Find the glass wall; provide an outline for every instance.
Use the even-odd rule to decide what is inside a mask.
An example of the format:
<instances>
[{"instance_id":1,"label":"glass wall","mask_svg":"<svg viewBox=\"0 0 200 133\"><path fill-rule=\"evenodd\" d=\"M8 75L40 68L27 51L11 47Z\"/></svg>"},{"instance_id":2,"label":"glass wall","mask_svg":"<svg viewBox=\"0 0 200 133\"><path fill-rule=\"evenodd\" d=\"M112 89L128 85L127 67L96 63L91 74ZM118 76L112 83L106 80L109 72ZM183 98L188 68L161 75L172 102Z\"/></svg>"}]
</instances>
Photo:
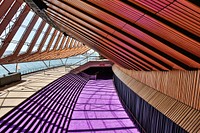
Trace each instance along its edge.
<instances>
[{"instance_id":1,"label":"glass wall","mask_svg":"<svg viewBox=\"0 0 200 133\"><path fill-rule=\"evenodd\" d=\"M66 67L76 65L74 66L78 66L87 63L89 61L94 60L98 60L99 58L99 54L93 50L91 50L86 53L82 55L73 56L68 58L53 60L38 61L34 62L27 62L15 64L6 64L2 66L0 64L0 76L7 75L8 75L8 69L11 73L16 72L20 72L21 74L25 74L37 71L46 69L60 66L64 66L65 65Z\"/></svg>"}]
</instances>

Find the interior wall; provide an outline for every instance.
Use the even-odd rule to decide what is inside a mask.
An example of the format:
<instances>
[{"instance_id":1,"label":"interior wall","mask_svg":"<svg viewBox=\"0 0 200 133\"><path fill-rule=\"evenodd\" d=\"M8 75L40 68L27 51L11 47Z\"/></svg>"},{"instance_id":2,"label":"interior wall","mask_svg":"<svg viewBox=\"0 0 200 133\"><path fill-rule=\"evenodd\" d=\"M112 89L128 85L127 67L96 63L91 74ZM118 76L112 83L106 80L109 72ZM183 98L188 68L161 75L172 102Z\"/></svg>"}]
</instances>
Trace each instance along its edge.
<instances>
[{"instance_id":1,"label":"interior wall","mask_svg":"<svg viewBox=\"0 0 200 133\"><path fill-rule=\"evenodd\" d=\"M171 71L137 71L125 69L121 67L117 66L120 70L124 72L128 75L137 80L145 84L150 87L154 88L156 90L165 94L190 106L195 109L200 110L200 70L186 71L177 70Z\"/></svg>"},{"instance_id":2,"label":"interior wall","mask_svg":"<svg viewBox=\"0 0 200 133\"><path fill-rule=\"evenodd\" d=\"M200 116L200 111L174 98L173 97L161 92L156 89L151 87L147 84L143 83L137 79L133 78L131 74L129 73L134 73L133 71L127 70L115 65L112 68L115 75L136 94L145 101L161 113L178 125L184 129L188 132L196 132L200 131L200 126L199 128L200 122L199 120ZM151 80L149 82L149 83L153 82L153 83L161 81L162 77L158 78L157 76L157 81L154 81L150 75L149 79L147 77L146 80ZM168 83L169 85L173 87L173 81L172 83ZM137 103L131 103L131 106L135 106L133 105ZM175 93L177 93L176 88L174 88ZM163 76L168 76L169 79L169 75L161 75ZM147 72L145 73L149 73L151 72ZM182 91L185 93L187 92ZM137 75L140 76L140 74ZM140 105L137 106L140 107ZM138 73L140 72L135 72ZM124 88L119 88L122 89Z\"/></svg>"},{"instance_id":3,"label":"interior wall","mask_svg":"<svg viewBox=\"0 0 200 133\"><path fill-rule=\"evenodd\" d=\"M174 132L182 133L186 133L186 131L171 120L163 114L156 109L143 99L134 92L116 76L114 74L114 82L119 95L126 107L127 108L128 108L132 115L129 116L133 116L136 119L147 133L159 133L157 132L170 133Z\"/></svg>"}]
</instances>

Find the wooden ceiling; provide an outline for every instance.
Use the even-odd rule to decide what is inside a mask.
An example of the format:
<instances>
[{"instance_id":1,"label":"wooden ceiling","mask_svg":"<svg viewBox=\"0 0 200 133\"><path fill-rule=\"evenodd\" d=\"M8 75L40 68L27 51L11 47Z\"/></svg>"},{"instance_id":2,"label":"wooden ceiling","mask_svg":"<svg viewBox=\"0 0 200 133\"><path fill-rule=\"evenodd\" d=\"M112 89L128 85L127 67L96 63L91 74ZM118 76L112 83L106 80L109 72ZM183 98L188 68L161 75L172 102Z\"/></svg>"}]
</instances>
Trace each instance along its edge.
<instances>
[{"instance_id":1,"label":"wooden ceiling","mask_svg":"<svg viewBox=\"0 0 200 133\"><path fill-rule=\"evenodd\" d=\"M42 16L41 11L43 14L43 18L48 18L58 29L75 38L103 55L115 63L129 69L149 71L154 70L162 71L163 70L192 70L200 68L200 10L198 1L174 0L97 0L39 0L26 0L27 3L36 11L38 15ZM32 6L34 1L36 6Z\"/></svg>"}]
</instances>

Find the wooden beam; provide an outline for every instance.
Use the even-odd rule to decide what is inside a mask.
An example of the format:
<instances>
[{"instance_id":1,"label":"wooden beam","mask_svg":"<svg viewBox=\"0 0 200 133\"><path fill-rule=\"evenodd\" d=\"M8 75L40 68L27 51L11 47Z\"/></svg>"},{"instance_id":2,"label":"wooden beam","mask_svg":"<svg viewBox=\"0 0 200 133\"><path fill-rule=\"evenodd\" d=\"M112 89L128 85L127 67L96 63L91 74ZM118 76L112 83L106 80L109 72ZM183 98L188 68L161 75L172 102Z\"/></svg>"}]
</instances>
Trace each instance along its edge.
<instances>
[{"instance_id":1,"label":"wooden beam","mask_svg":"<svg viewBox=\"0 0 200 133\"><path fill-rule=\"evenodd\" d=\"M108 41L107 40L108 39L103 39L105 40L103 41L107 41L106 43L104 44L111 48L112 49L114 50L112 51L116 51L118 53L119 52L119 47L118 49L117 45L112 45L112 47L110 47L110 44L109 46L108 43ZM130 58L128 59L134 61L131 59L134 58L132 54L131 56L133 57L131 58L128 56L126 55L129 54L131 54L125 51L121 48L120 49L121 50L123 50L126 54L124 54L124 57ZM89 30L88 30L84 28L84 29L88 31L84 32L88 34L90 33L93 34L95 33L91 33L91 29ZM83 29L83 27L78 26L80 25L76 25L73 27L79 27L79 29L74 29L76 30ZM68 25L71 25L69 21L65 19L66 22L68 22ZM112 48L117 48L117 50L115 49ZM136 64L138 63L136 62L135 62ZM102 38L101 36L100 38ZM114 43L113 41L112 43ZM141 65L140 67L142 67ZM64 19L64 18L63 17L63 19ZM58 21L58 20L57 19L57 21ZM74 22L74 24L75 24L75 23ZM99 40L99 39L98 38L98 40ZM121 52L121 54L122 54L122 53ZM141 59L141 61L142 61L142 60ZM151 68L152 70L152 67Z\"/></svg>"},{"instance_id":2,"label":"wooden beam","mask_svg":"<svg viewBox=\"0 0 200 133\"><path fill-rule=\"evenodd\" d=\"M52 35L47 47L45 51L46 52L50 51L50 49L55 38L57 34L58 30L55 29Z\"/></svg>"},{"instance_id":3,"label":"wooden beam","mask_svg":"<svg viewBox=\"0 0 200 133\"><path fill-rule=\"evenodd\" d=\"M24 10L20 15L18 20L16 21L12 28L11 32L9 33L4 41L3 45L1 46L0 53L0 57L2 57L2 56L9 44L12 39L16 33L17 31L20 27L20 26L26 17L28 13L30 10L30 9L27 5Z\"/></svg>"},{"instance_id":4,"label":"wooden beam","mask_svg":"<svg viewBox=\"0 0 200 133\"><path fill-rule=\"evenodd\" d=\"M0 11L0 16L3 17L4 13L5 15L6 14L5 19L4 17L4 20L2 17L3 20L0 25L0 36L4 30L5 30L7 26L10 22L13 17L16 13L18 9L21 5L23 2L24 1L20 0L16 1L12 7L9 11L8 10L8 9L14 1L10 0L4 0L2 4L0 5L1 13ZM7 10L8 12L7 15L6 12Z\"/></svg>"},{"instance_id":5,"label":"wooden beam","mask_svg":"<svg viewBox=\"0 0 200 133\"><path fill-rule=\"evenodd\" d=\"M32 17L34 18L32 20L26 29L26 30L23 34L22 32L23 35L19 42L18 41L18 45L12 56L13 57L19 56L18 55L19 53L22 48L25 44L25 42L31 32L39 17L36 15Z\"/></svg>"},{"instance_id":6,"label":"wooden beam","mask_svg":"<svg viewBox=\"0 0 200 133\"><path fill-rule=\"evenodd\" d=\"M38 49L39 50L35 53L40 53L41 52L44 45L48 37L49 36L52 29L53 28L49 25L45 34L44 37L43 37Z\"/></svg>"},{"instance_id":7,"label":"wooden beam","mask_svg":"<svg viewBox=\"0 0 200 133\"><path fill-rule=\"evenodd\" d=\"M26 54L31 54L32 51L34 46L35 46L37 41L39 37L42 33L43 30L46 23L43 19L42 21L36 32L36 33L32 41Z\"/></svg>"},{"instance_id":8,"label":"wooden beam","mask_svg":"<svg viewBox=\"0 0 200 133\"><path fill-rule=\"evenodd\" d=\"M58 50L61 50L63 47L67 37L65 35L62 40L61 44Z\"/></svg>"},{"instance_id":9,"label":"wooden beam","mask_svg":"<svg viewBox=\"0 0 200 133\"><path fill-rule=\"evenodd\" d=\"M58 45L63 34L63 33L60 32L57 39L53 48L54 51L57 49Z\"/></svg>"}]
</instances>

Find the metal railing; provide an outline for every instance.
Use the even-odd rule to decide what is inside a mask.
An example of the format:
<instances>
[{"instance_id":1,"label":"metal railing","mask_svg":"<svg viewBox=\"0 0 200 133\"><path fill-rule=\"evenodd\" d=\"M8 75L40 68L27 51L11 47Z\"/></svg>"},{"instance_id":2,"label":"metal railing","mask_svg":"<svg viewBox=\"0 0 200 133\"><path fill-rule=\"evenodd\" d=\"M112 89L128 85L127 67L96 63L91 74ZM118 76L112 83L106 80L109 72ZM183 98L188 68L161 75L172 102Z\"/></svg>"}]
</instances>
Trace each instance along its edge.
<instances>
[{"instance_id":1,"label":"metal railing","mask_svg":"<svg viewBox=\"0 0 200 133\"><path fill-rule=\"evenodd\" d=\"M94 61L103 60L99 58L101 57L99 56L95 56L91 55L95 52L88 54L83 55L85 56L78 57L81 55L77 56L71 57L64 59L52 60L44 61L34 62L22 63L10 64L4 65L2 64L0 70L0 76L7 75L9 75L9 73L16 72L20 72L22 75L31 73L39 71L44 71L48 69L52 69L52 68L64 66L66 71L67 68L73 69L82 65L90 61ZM39 63L35 65L33 63ZM17 67L18 65L20 66L19 68ZM52 62L55 61L57 62ZM3 65L3 68L2 66Z\"/></svg>"}]
</instances>

